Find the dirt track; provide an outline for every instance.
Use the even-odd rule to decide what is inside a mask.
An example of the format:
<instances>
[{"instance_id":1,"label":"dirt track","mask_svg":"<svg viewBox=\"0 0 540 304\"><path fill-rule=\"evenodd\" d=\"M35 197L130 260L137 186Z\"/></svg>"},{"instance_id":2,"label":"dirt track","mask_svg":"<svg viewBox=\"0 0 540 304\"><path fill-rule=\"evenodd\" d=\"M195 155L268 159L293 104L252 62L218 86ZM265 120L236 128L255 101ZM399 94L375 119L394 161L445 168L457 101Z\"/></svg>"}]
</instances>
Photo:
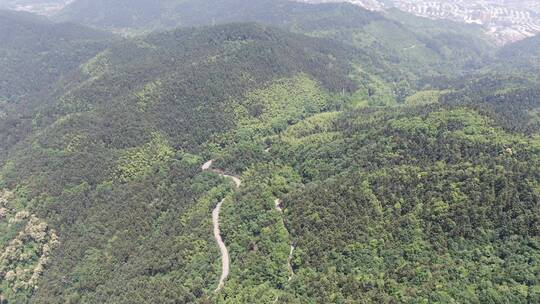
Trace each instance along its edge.
<instances>
[{"instance_id":1,"label":"dirt track","mask_svg":"<svg viewBox=\"0 0 540 304\"><path fill-rule=\"evenodd\" d=\"M225 281L229 275L230 269L230 259L228 250L225 244L222 239L221 235L219 219L221 209L224 199L219 202L213 211L212 214L213 229L214 237L219 247L221 253L222 265L222 271L218 286L215 291L216 292L223 288ZM233 180L237 188L241 186L241 180L237 177L232 176L224 174L220 171L212 168L213 160L210 160L204 164L201 168L205 171L209 171L218 174L223 177L230 178Z\"/></svg>"}]
</instances>

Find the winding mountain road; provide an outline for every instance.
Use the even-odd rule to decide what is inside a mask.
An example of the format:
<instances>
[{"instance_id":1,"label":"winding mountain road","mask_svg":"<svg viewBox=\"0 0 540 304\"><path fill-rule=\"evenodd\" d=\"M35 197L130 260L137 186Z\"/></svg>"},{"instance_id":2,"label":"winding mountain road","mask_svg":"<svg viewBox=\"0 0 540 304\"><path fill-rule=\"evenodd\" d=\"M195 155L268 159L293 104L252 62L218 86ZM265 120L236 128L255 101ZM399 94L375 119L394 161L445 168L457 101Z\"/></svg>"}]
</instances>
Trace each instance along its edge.
<instances>
[{"instance_id":1,"label":"winding mountain road","mask_svg":"<svg viewBox=\"0 0 540 304\"><path fill-rule=\"evenodd\" d=\"M290 273L287 281L291 281L294 275L294 270L291 263L295 247L292 243L290 247L289 257L288 258L287 265L289 269ZM283 209L281 206L281 200L277 198L274 202L276 210L281 213L283 213ZM279 299L279 295L278 294L273 302L273 304L278 303Z\"/></svg>"},{"instance_id":2,"label":"winding mountain road","mask_svg":"<svg viewBox=\"0 0 540 304\"><path fill-rule=\"evenodd\" d=\"M212 212L213 231L214 237L221 253L222 267L222 271L218 286L214 292L219 292L223 288L230 271L230 258L228 250L221 236L221 233L219 220L221 208L225 200L223 198L216 206ZM201 168L203 171L207 171L215 173L223 177L232 179L236 186L236 188L239 188L242 182L239 178L234 176L225 174L223 171L216 169L212 169L212 167L214 160L210 160L203 164ZM291 263L295 247L291 243L288 261L288 267L290 271L289 281L293 279L294 273ZM283 209L281 207L281 201L277 198L275 201L275 207L278 212L283 213Z\"/></svg>"},{"instance_id":3,"label":"winding mountain road","mask_svg":"<svg viewBox=\"0 0 540 304\"><path fill-rule=\"evenodd\" d=\"M225 281L229 275L230 261L228 250L222 239L220 230L219 221L219 217L221 209L224 199L219 202L215 208L212 213L213 229L214 237L219 247L221 253L222 265L222 271L218 286L215 291L216 292L223 288Z\"/></svg>"},{"instance_id":4,"label":"winding mountain road","mask_svg":"<svg viewBox=\"0 0 540 304\"><path fill-rule=\"evenodd\" d=\"M222 205L225 199L224 199L219 202L215 208L212 213L213 229L214 237L219 247L221 253L222 265L222 271L218 286L214 292L219 292L223 288L225 281L229 275L230 267L230 259L228 250L225 244L222 239L221 234L219 220L220 213ZM215 173L223 177L232 179L234 182L237 188L241 186L241 180L237 177L225 174L221 171L216 169L212 169L213 159L204 164L201 168L203 171L207 171Z\"/></svg>"},{"instance_id":5,"label":"winding mountain road","mask_svg":"<svg viewBox=\"0 0 540 304\"><path fill-rule=\"evenodd\" d=\"M295 247L292 243L290 246L290 251L288 259L288 266L290 273L289 278L288 276L288 281L291 281L294 275L294 271L291 263ZM283 210L281 206L281 201L280 199L276 199L274 202L276 210L281 213L283 213Z\"/></svg>"}]
</instances>

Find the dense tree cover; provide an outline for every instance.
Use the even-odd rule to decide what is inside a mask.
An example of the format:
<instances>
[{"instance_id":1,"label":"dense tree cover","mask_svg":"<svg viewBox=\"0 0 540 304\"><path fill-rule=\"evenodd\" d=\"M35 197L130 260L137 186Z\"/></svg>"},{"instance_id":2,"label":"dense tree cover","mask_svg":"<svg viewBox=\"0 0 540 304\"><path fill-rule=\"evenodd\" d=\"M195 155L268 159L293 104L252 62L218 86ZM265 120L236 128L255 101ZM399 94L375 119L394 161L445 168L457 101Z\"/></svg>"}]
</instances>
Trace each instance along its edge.
<instances>
[{"instance_id":1,"label":"dense tree cover","mask_svg":"<svg viewBox=\"0 0 540 304\"><path fill-rule=\"evenodd\" d=\"M67 24L55 24L42 17L26 13L9 11L0 11L0 38L2 42L0 46L0 55L3 59L0 63L0 101L15 102L32 94L45 89L54 85L58 78L92 57L107 46L105 40L111 37L107 33L89 29L79 25Z\"/></svg>"},{"instance_id":2,"label":"dense tree cover","mask_svg":"<svg viewBox=\"0 0 540 304\"><path fill-rule=\"evenodd\" d=\"M118 28L147 29L154 27L159 28L171 28L179 26L200 26L233 22L259 22L267 24L297 25L311 30L315 28L322 29L326 26L333 27L337 25L345 27L355 27L364 25L371 20L382 18L379 14L372 13L364 9L347 4L330 4L314 5L284 0L271 1L267 0L257 0L248 2L236 0L200 1L179 1L171 0L133 1L120 0L110 1L97 1L77 0L65 7L55 18L62 21L77 22L103 28ZM339 20L339 16L347 17Z\"/></svg>"},{"instance_id":3,"label":"dense tree cover","mask_svg":"<svg viewBox=\"0 0 540 304\"><path fill-rule=\"evenodd\" d=\"M490 44L477 27L458 25L443 21L429 21L404 13L391 12L387 15L369 11L358 6L347 3L329 3L314 5L288 0L197 0L181 1L175 0L131 1L124 0L102 1L76 0L58 14L58 20L76 22L123 32L143 32L153 29L212 25L233 22L256 22L318 37L326 37L350 44L364 51L368 55L362 56L363 68L376 73L391 84L404 80L412 82L419 78L442 74L460 74L478 67L484 62L484 56L489 52Z\"/></svg>"},{"instance_id":4,"label":"dense tree cover","mask_svg":"<svg viewBox=\"0 0 540 304\"><path fill-rule=\"evenodd\" d=\"M53 110L58 112L43 114L49 116L64 115L94 108L105 116L117 115L124 116L123 112L137 113L133 120L121 117L117 120L107 118L105 124L127 124L124 126L113 126L109 129L123 128L128 132L143 132L145 122L158 128L174 139L177 146L191 149L204 142L211 136L233 127L235 114L232 110L246 92L258 88L276 78L305 73L322 83L324 87L333 92L348 93L356 90L357 84L347 76L354 72L351 62L356 51L352 48L335 44L331 41L311 38L253 24L236 24L193 30L184 30L152 35L115 46L85 66L89 80L64 95ZM129 136L124 143L108 143L116 147L131 146ZM119 114L111 109L117 107Z\"/></svg>"},{"instance_id":5,"label":"dense tree cover","mask_svg":"<svg viewBox=\"0 0 540 304\"><path fill-rule=\"evenodd\" d=\"M273 173L280 177L268 176L258 187L268 187L251 192L248 184L229 209L234 211L227 217L234 232L230 247L238 252L233 264L239 270L231 279L232 290L227 290L227 297L240 300L250 295L255 285L261 294L280 294L281 302L292 303L409 303L413 302L464 303L527 303L539 301L539 219L539 139L503 131L505 116L494 120L475 111L475 107L430 105L410 108L348 110L342 113L319 114L291 126L275 140L260 138L261 142L273 141L268 157L247 169L242 178L251 181L261 179L256 175ZM274 279L272 273L282 271L283 254L289 243L295 244L293 267L295 275L290 283L283 285L286 274ZM279 213L272 210L272 198L278 196L284 200L286 230L290 239L279 241L287 233L279 231ZM276 250L271 255L253 252L273 243ZM289 186L282 191L275 190L280 180ZM264 240L267 231L274 231L274 240ZM222 303L235 303L227 298L219 298ZM266 265L262 270L250 265Z\"/></svg>"},{"instance_id":6,"label":"dense tree cover","mask_svg":"<svg viewBox=\"0 0 540 304\"><path fill-rule=\"evenodd\" d=\"M498 121L501 126L508 130L529 133L538 133L538 120L536 114L539 105L539 87L538 78L525 71L523 74L515 73L502 74L498 73L491 73L478 76L474 75L461 78L450 79L444 78L434 79L428 84L424 84L430 89L416 93L408 98L409 103L419 98L425 98L424 94L433 95L435 101L450 105L466 105L473 108L477 111L490 116ZM498 70L499 66L493 69Z\"/></svg>"},{"instance_id":7,"label":"dense tree cover","mask_svg":"<svg viewBox=\"0 0 540 304\"><path fill-rule=\"evenodd\" d=\"M476 95L472 94L473 88L468 88L444 96L441 101L448 104L467 104L479 111L483 112L493 117L500 118L500 122L501 126L508 130L530 133L538 133L540 126L540 122L538 109L540 108L540 91L539 86L535 85L531 87L506 88L494 91L484 95Z\"/></svg>"},{"instance_id":8,"label":"dense tree cover","mask_svg":"<svg viewBox=\"0 0 540 304\"><path fill-rule=\"evenodd\" d=\"M230 250L233 266L232 271L223 291L213 300L218 303L273 303L276 298L282 296L281 290L288 285L288 279L291 275L289 267L290 237L280 213L276 211L274 203L276 198L298 186L300 179L291 167L262 164L245 171L241 178L246 181L242 189L226 202L227 206L223 214L223 233Z\"/></svg>"},{"instance_id":9,"label":"dense tree cover","mask_svg":"<svg viewBox=\"0 0 540 304\"><path fill-rule=\"evenodd\" d=\"M540 35L536 35L538 36L531 37L506 46L500 49L497 53L498 58L505 62L510 63L510 67L515 67L519 68L523 70L530 70L537 73L540 68Z\"/></svg>"},{"instance_id":10,"label":"dense tree cover","mask_svg":"<svg viewBox=\"0 0 540 304\"><path fill-rule=\"evenodd\" d=\"M96 55L107 47L112 36L107 33L72 24L55 24L43 18L27 13L8 11L0 11L0 72L0 143L0 162L1 164L8 148L29 134L33 128L32 117L36 109L45 105L52 100L57 92L63 92L63 88L67 81L76 76L76 71L80 65Z\"/></svg>"},{"instance_id":11,"label":"dense tree cover","mask_svg":"<svg viewBox=\"0 0 540 304\"><path fill-rule=\"evenodd\" d=\"M98 116L87 112L83 115L103 129L97 133L104 137L127 132L133 136L112 136L102 139L108 146L123 147L149 139L148 124L156 124L169 135L177 137L178 145L189 146L205 141L208 136L232 125L232 114L225 110L248 89L255 88L276 77L305 72L315 77L333 91L346 92L355 90L357 85L347 77L353 70L349 60L354 60L357 51L349 47L338 45L328 40L314 39L260 26L243 24L195 30L182 30L135 39L127 42L119 42L81 66L80 70L64 84L58 86L53 104L36 110L30 110L27 103L15 114L5 115L1 121L0 137L7 143L2 150L19 141L29 132L43 128L64 115L92 110L99 111ZM183 110L190 109L189 113Z\"/></svg>"},{"instance_id":12,"label":"dense tree cover","mask_svg":"<svg viewBox=\"0 0 540 304\"><path fill-rule=\"evenodd\" d=\"M408 20L408 26L365 11L355 11L344 5L309 6L309 14L295 10L288 12L263 1L247 5L245 12L257 11L261 2L270 11L256 18L296 21L283 26L301 34L250 23L175 30L117 41L69 66L71 77L56 78L46 102L23 113L14 107L0 116L1 149L0 194L0 303L486 303L535 303L540 301L540 182L539 99L537 79L526 74L503 76L489 72L465 77L438 77L438 73L414 74L439 59L427 51L470 59L466 54L450 51L444 46L428 47L427 37L442 35L450 45L459 45L461 28L443 32L433 23L421 24ZM220 274L219 251L212 234L211 210L223 199L220 228L231 257L231 273L222 291L214 293ZM242 177L242 186L236 190L230 182L200 168L207 159L215 159L215 167ZM409 47L395 42L406 32L410 41L423 41L413 59L400 52L389 58L387 50ZM343 18L360 12L366 16L357 20ZM214 3L218 9L227 9L226 1ZM419 32L409 32L409 24L417 24ZM26 94L23 87L13 92ZM44 30L51 24L42 20Z\"/></svg>"},{"instance_id":13,"label":"dense tree cover","mask_svg":"<svg viewBox=\"0 0 540 304\"><path fill-rule=\"evenodd\" d=\"M210 217L207 216L214 204L225 193L222 188L210 188L219 184L215 177L199 174L199 159L186 155L176 155L152 165L152 172L134 180L119 184L109 179L96 186L84 184L72 188L50 202L40 206L41 212L61 227L59 234L62 241L43 278L41 287L33 296L35 302L76 303L124 303L145 302L168 303L191 303L195 299L208 296L219 276L218 250L212 237Z\"/></svg>"},{"instance_id":14,"label":"dense tree cover","mask_svg":"<svg viewBox=\"0 0 540 304\"><path fill-rule=\"evenodd\" d=\"M82 1L75 1L69 4L53 17L60 21L74 22L86 24L93 26L121 28L126 27L134 27L143 24L150 27L151 23L160 20L163 7L160 5L169 1L151 0L139 0L123 1L125 0L109 1L105 0L89 1L84 0Z\"/></svg>"},{"instance_id":15,"label":"dense tree cover","mask_svg":"<svg viewBox=\"0 0 540 304\"><path fill-rule=\"evenodd\" d=\"M339 127L346 127L342 145L335 147L329 160L325 145L303 146L298 149L311 152L300 168L311 182L302 191L293 193L284 203L290 211L289 219L293 236L298 240L297 265L300 281L303 270L307 281L300 283L296 292L331 302L416 302L429 301L446 303L455 302L493 303L538 301L538 155L537 144L528 139L506 134L491 125L490 120L466 109L459 108L401 115L364 112L350 115L337 123ZM339 161L340 150L355 152L346 153L345 164ZM299 286L311 285L311 293Z\"/></svg>"},{"instance_id":16,"label":"dense tree cover","mask_svg":"<svg viewBox=\"0 0 540 304\"><path fill-rule=\"evenodd\" d=\"M193 30L180 30L117 43L80 66L79 76L60 88L58 98L39 107L29 115L34 131L10 149L0 171L1 186L13 191L20 210L30 212L56 231L60 241L49 258L37 289L14 290L1 293L9 303L30 297L37 302L81 302L100 303L108 301L126 303L156 301L162 303L207 301L219 276L219 255L212 238L209 212L217 202L232 191L212 174L200 172L199 167L205 159L185 151L197 152L209 156L214 145L200 145L242 124L250 124L250 116L267 107L298 120L326 108L328 96L348 94L356 90L357 84L350 78L355 50L323 39L316 39L252 24L239 24ZM5 227L6 242L21 229L20 225L9 225ZM295 106L288 106L287 101L294 91L300 95ZM1 130L9 137L17 128ZM268 120L268 124L282 124L287 122ZM39 258L41 251L37 250L35 260ZM269 97L274 103L265 104ZM8 274L1 271L2 279Z\"/></svg>"}]
</instances>

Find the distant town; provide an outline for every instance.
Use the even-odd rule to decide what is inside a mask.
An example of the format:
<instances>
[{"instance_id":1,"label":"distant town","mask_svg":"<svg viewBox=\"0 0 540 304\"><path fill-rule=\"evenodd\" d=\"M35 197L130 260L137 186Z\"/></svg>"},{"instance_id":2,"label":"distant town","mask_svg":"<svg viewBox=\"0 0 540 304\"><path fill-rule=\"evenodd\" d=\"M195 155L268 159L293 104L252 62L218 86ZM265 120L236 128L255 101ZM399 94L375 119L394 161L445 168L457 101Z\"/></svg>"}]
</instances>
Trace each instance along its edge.
<instances>
[{"instance_id":1,"label":"distant town","mask_svg":"<svg viewBox=\"0 0 540 304\"><path fill-rule=\"evenodd\" d=\"M492 37L494 41L500 45L520 40L540 33L540 1L536 0L296 0L300 2L312 3L331 2L349 2L363 7L370 10L381 11L393 7L420 16L435 19L446 19L460 22L480 24L485 27L487 34ZM39 1L21 0L0 0L0 8L4 8L27 11L45 15L52 15L61 9L73 0L43 0Z\"/></svg>"},{"instance_id":2,"label":"distant town","mask_svg":"<svg viewBox=\"0 0 540 304\"><path fill-rule=\"evenodd\" d=\"M6 9L22 11L26 11L37 14L44 15L52 15L60 10L74 0L43 0L39 1L33 0L0 0L0 9Z\"/></svg>"},{"instance_id":3,"label":"distant town","mask_svg":"<svg viewBox=\"0 0 540 304\"><path fill-rule=\"evenodd\" d=\"M446 19L460 22L480 24L484 26L487 34L493 38L498 44L504 44L517 41L540 33L540 1L536 0L383 0L301 0L299 1L311 3L330 2L349 2L371 10L381 11L393 7L420 16L435 19Z\"/></svg>"}]
</instances>

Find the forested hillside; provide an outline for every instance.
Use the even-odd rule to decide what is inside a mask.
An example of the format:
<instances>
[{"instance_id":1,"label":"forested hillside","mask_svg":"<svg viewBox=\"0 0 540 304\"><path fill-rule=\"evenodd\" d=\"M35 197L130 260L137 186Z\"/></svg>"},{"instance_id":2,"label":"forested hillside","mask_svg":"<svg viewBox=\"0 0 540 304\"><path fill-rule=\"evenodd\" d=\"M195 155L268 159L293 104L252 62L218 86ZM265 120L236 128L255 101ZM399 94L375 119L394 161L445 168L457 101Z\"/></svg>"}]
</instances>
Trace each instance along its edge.
<instances>
[{"instance_id":1,"label":"forested hillside","mask_svg":"<svg viewBox=\"0 0 540 304\"><path fill-rule=\"evenodd\" d=\"M16 192L7 204L5 220L29 212L55 230L61 241L55 245L56 253L47 259L47 271L42 274L42 287L34 291L35 280L29 281L22 275L8 275L9 280L3 280L2 290L9 301L20 301L32 295L39 303L54 299L64 301L103 302L115 295L111 301L130 303L155 299L190 302L208 297L218 276L218 255L212 239L210 220L205 214L227 189L213 174L201 174L198 168L210 151L210 139L234 128L237 120L244 112L256 114L264 108L263 104L248 105L244 100L249 92L276 85L282 88L284 99L296 92L307 102L319 95L317 104L306 103L310 113L327 107L326 97L352 93L359 86L347 77L352 72L353 48L335 45L332 41L311 38L253 24L238 24L192 30L179 30L118 43L80 66L80 77L53 103L36 111L31 118L37 131L11 150L0 175L3 187ZM38 260L30 259L21 263L5 260L4 276L20 267L37 267ZM2 226L5 235L17 235L29 217L24 217L19 225ZM35 246L27 250L32 257L43 255L42 249ZM148 293L157 288L165 288L163 294ZM115 257L105 264L100 261L111 254ZM131 293L121 292L127 282ZM7 237L2 245L8 246L11 238ZM149 258L155 258L155 264L150 263ZM154 193L146 192L153 187Z\"/></svg>"},{"instance_id":2,"label":"forested hillside","mask_svg":"<svg viewBox=\"0 0 540 304\"><path fill-rule=\"evenodd\" d=\"M513 44L510 44L501 49L498 53L498 57L506 62L510 62L514 66L524 69L530 70L531 69L536 73L540 68L540 36L536 36L534 37L528 38Z\"/></svg>"},{"instance_id":3,"label":"forested hillside","mask_svg":"<svg viewBox=\"0 0 540 304\"><path fill-rule=\"evenodd\" d=\"M529 79L491 75L453 80L438 88L417 93L407 98L407 105L399 107L350 109L337 106L341 110L318 114L300 121L284 117L270 105L267 112L241 123L234 135L225 137L226 147L216 154L219 165L241 175L246 184L243 192L234 196L227 215L230 219L224 233L237 260L237 267L219 300L228 303L248 303L255 300L252 294L263 295L267 304L277 296L283 303L346 303L417 302L526 303L539 301L538 192L539 129L537 113L540 103L537 83ZM273 105L281 98L273 94L255 95ZM283 214L272 207L274 198L280 198ZM281 129L271 127L284 120L293 124ZM290 259L294 275L290 282L287 264ZM291 244L294 248L293 257L287 257Z\"/></svg>"},{"instance_id":4,"label":"forested hillside","mask_svg":"<svg viewBox=\"0 0 540 304\"><path fill-rule=\"evenodd\" d=\"M266 0L258 0L247 2L237 0L199 1L177 1L173 0L131 1L122 0L110 1L95 1L79 0L73 2L57 15L56 18L63 21L75 21L97 27L118 29L127 28L131 29L168 28L179 26L193 26L210 25L214 23L223 23L243 21L259 21L263 23L282 24L291 24L301 22L307 22L316 27L318 22L330 18L341 23L341 25L356 26L365 24L371 20L381 18L378 14L347 4L333 4L311 5L285 0L272 1ZM337 12L329 16L328 10ZM349 17L338 20L340 15ZM336 26L333 21L328 26ZM351 17L362 17L357 19ZM359 16L358 12L363 12ZM319 27L324 25L319 23Z\"/></svg>"},{"instance_id":5,"label":"forested hillside","mask_svg":"<svg viewBox=\"0 0 540 304\"><path fill-rule=\"evenodd\" d=\"M243 172L242 179L247 181L244 192L235 196L228 215L231 220L226 226L225 237L231 239L230 247L237 258L237 270L221 298L224 303L249 303L254 284L271 299L277 294L284 303L384 303L388 302L491 303L534 303L538 301L539 221L538 163L539 157L538 125L527 128L529 134L508 131L521 117L506 116L507 111L539 106L539 93L516 90L495 101L492 97L469 93L472 98L486 101L477 104L461 101L464 95L445 95L441 103L385 109L366 108L318 114L298 123L275 135L256 136L256 141L239 139L220 156L221 166ZM291 243L295 248L292 258L293 279L287 283L287 249ZM242 156L252 155L268 146L270 151L248 164ZM283 216L272 208L272 199L282 198ZM513 108L503 103L519 103Z\"/></svg>"},{"instance_id":6,"label":"forested hillside","mask_svg":"<svg viewBox=\"0 0 540 304\"><path fill-rule=\"evenodd\" d=\"M2 57L0 64L0 102L16 102L34 93L54 86L59 77L91 58L106 47L104 40L110 38L110 34L90 29L83 26L71 24L56 24L42 17L22 12L0 11L0 38L2 42L0 46L0 53Z\"/></svg>"},{"instance_id":7,"label":"forested hillside","mask_svg":"<svg viewBox=\"0 0 540 304\"><path fill-rule=\"evenodd\" d=\"M534 62L535 49L528 50L518 44L496 51L472 28L437 22L399 14L384 15L341 4L308 5L283 1L76 1L67 7L58 18L75 18L93 27L138 30L177 28L123 39L78 25L56 23L31 15L2 11L0 76L4 101L0 116L0 304L9 303L497 303L540 303L540 94L538 78L528 62ZM230 270L222 288L218 288L224 256L217 243L212 215L218 211L218 231L230 258Z\"/></svg>"},{"instance_id":8,"label":"forested hillside","mask_svg":"<svg viewBox=\"0 0 540 304\"><path fill-rule=\"evenodd\" d=\"M146 32L155 29L164 29L180 26L185 27L211 25L233 22L257 22L316 37L326 37L346 43L360 49L368 54L363 60L370 62L368 73L376 72L382 80L399 83L403 79L402 87L392 88L396 90L406 90L408 84L422 78L444 73L457 75L475 68L482 64L490 46L488 39L475 26L451 25L445 21L429 21L404 13L385 16L348 3L332 3L315 5L286 0L227 0L211 1L207 0L171 1L156 0L152 1L96 1L76 0L56 16L58 20L76 22L124 33Z\"/></svg>"},{"instance_id":9,"label":"forested hillside","mask_svg":"<svg viewBox=\"0 0 540 304\"><path fill-rule=\"evenodd\" d=\"M79 66L96 55L110 45L112 35L105 32L94 30L80 25L68 24L56 24L42 17L22 12L0 11L0 143L0 165L4 161L8 148L28 135L33 129L35 109L44 106L58 94L63 94L64 87L73 79L77 77Z\"/></svg>"}]
</instances>

